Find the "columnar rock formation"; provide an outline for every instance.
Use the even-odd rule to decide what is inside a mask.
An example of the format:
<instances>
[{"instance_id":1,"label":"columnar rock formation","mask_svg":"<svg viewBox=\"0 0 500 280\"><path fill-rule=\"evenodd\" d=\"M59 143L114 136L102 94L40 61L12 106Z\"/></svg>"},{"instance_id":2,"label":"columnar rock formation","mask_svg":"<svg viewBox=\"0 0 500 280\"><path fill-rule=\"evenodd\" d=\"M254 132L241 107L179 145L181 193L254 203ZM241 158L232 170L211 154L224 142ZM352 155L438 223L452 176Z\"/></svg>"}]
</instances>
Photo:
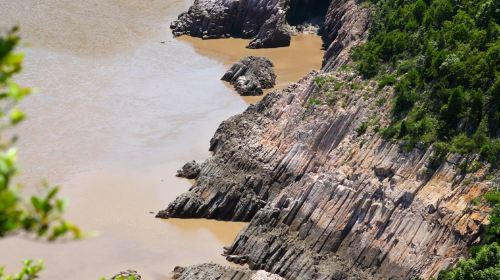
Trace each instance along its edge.
<instances>
[{"instance_id":1,"label":"columnar rock formation","mask_svg":"<svg viewBox=\"0 0 500 280\"><path fill-rule=\"evenodd\" d=\"M455 263L478 236L480 226L486 219L485 209L474 207L470 201L490 188L489 182L481 182L485 174L483 169L468 175L461 174L457 167L468 159L450 155L443 163L436 165L433 149L418 148L409 152L403 151L399 144L382 140L375 131L379 125L387 124L388 104L376 101L392 98L390 89L374 95L375 85L365 83L351 73L337 72L326 77L334 86L319 88L313 81L315 73L282 91L272 93L257 105L248 107L247 111L222 123L211 142L211 149L215 154L204 163L200 176L191 191L181 196L164 211L159 213L159 217L200 217L228 220L251 221L250 226L242 232L226 253L234 260L243 258L253 269L263 269L291 279L334 279L379 278L408 279L412 277L430 277L444 267ZM323 105L317 105L309 100L320 100ZM340 83L340 88L328 95Z\"/></svg>"},{"instance_id":2,"label":"columnar rock formation","mask_svg":"<svg viewBox=\"0 0 500 280\"><path fill-rule=\"evenodd\" d=\"M323 63L323 71L331 71L344 64L349 60L349 51L355 46L365 41L368 35L369 19L369 12L367 8L360 7L355 0L332 0L330 7L326 16L323 35L325 43L327 47Z\"/></svg>"},{"instance_id":3,"label":"columnar rock formation","mask_svg":"<svg viewBox=\"0 0 500 280\"><path fill-rule=\"evenodd\" d=\"M348 50L365 39L369 21L368 12L349 0L333 0L326 15L325 40L328 46L322 73L314 72L286 89L269 94L260 103L250 106L246 111L223 122L209 143L214 155L203 163L199 177L190 191L180 196L164 210L158 213L158 217L207 218L251 222L225 252L229 260L248 264L251 269L262 269L282 276L287 279L410 279L414 277L430 278L440 270L456 263L467 251L467 247L478 241L481 226L487 222L487 207L473 204L474 199L492 188L492 183L486 179L488 164L465 173L462 167L478 159L453 155L443 158L431 147L420 146L407 151L398 143L381 139L377 131L388 124L392 91L389 87L379 90L375 82L362 80L355 73L338 67L349 61Z\"/></svg>"}]
</instances>

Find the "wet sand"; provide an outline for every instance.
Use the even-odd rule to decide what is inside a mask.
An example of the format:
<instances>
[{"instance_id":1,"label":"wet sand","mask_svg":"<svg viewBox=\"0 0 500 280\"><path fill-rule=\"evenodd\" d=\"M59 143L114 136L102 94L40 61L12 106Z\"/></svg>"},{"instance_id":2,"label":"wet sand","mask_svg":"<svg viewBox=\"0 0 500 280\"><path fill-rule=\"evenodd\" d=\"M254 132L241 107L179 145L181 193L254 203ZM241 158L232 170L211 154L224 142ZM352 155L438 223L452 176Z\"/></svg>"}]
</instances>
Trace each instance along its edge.
<instances>
[{"instance_id":1,"label":"wet sand","mask_svg":"<svg viewBox=\"0 0 500 280\"><path fill-rule=\"evenodd\" d=\"M147 279L165 279L175 265L187 265L211 261L223 263L222 246L229 244L245 224L200 220L159 220L151 213L165 208L169 202L189 188L191 181L174 178L175 171L186 162L193 159L201 161L209 156L208 147L209 140L221 121L244 110L249 104L219 80L229 64L252 51L241 47L243 40L186 41L172 38L168 29L169 23L191 3L186 0L106 0L73 1L69 0L21 0L0 2L0 28L5 29L15 24L20 24L26 56L24 72L17 78L20 82L37 88L38 93L28 98L23 105L29 119L17 129L22 170L19 180L24 183L26 192L33 192L42 179L63 186L63 196L71 200L67 217L86 230L96 231L97 236L80 241L49 244L23 236L0 240L0 264L6 265L9 272L19 269L22 258L44 259L47 267L40 279L59 279L88 280L110 275L124 269L136 269ZM280 85L294 80L311 70L309 64L292 62L284 53L295 48L270 50L269 55L277 67ZM305 46L303 60L310 60L304 55L312 49Z\"/></svg>"}]
</instances>

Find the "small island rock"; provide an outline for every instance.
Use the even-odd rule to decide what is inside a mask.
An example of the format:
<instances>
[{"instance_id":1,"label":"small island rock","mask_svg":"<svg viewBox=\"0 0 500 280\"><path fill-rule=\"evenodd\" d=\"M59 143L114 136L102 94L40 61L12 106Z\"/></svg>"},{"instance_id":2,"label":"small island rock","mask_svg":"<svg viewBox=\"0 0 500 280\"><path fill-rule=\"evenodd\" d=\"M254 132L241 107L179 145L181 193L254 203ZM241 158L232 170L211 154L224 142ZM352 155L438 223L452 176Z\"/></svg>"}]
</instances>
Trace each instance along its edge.
<instances>
[{"instance_id":1,"label":"small island rock","mask_svg":"<svg viewBox=\"0 0 500 280\"><path fill-rule=\"evenodd\" d=\"M194 160L192 161L187 163L181 168L183 169L178 170L176 176L178 177L190 179L196 179L198 176L201 170L201 168L199 164L195 161Z\"/></svg>"},{"instance_id":2,"label":"small island rock","mask_svg":"<svg viewBox=\"0 0 500 280\"><path fill-rule=\"evenodd\" d=\"M231 67L224 75L221 79L230 83L235 87L235 89L240 95L245 96L259 95L263 94L263 89L268 89L274 87L276 80L276 75L273 69L274 65L269 59L262 57L249 56L242 59Z\"/></svg>"}]
</instances>

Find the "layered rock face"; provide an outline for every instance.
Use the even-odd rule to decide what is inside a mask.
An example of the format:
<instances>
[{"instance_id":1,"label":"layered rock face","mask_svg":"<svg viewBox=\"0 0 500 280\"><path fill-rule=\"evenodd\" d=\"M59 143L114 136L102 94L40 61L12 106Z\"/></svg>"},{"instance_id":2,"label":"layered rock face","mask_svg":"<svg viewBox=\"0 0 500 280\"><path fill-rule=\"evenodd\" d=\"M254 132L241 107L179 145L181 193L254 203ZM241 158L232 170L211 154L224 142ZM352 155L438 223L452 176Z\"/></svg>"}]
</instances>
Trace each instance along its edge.
<instances>
[{"instance_id":1,"label":"layered rock face","mask_svg":"<svg viewBox=\"0 0 500 280\"><path fill-rule=\"evenodd\" d=\"M369 10L358 5L356 0L332 0L325 20L323 37L326 46L326 50L323 62L323 71L331 71L349 61L349 53L352 48L364 42L368 38L369 16Z\"/></svg>"},{"instance_id":2,"label":"layered rock face","mask_svg":"<svg viewBox=\"0 0 500 280\"><path fill-rule=\"evenodd\" d=\"M263 94L263 89L268 89L274 87L276 80L276 75L273 69L274 65L269 59L262 57L249 56L242 59L236 63L225 73L221 79L230 83L233 84L237 92L242 96L259 95Z\"/></svg>"},{"instance_id":3,"label":"layered rock face","mask_svg":"<svg viewBox=\"0 0 500 280\"><path fill-rule=\"evenodd\" d=\"M474 205L473 200L492 188L492 183L486 179L488 164L467 173L461 168L478 159L449 155L442 160L432 147L418 147L406 152L401 144L381 139L377 131L388 124L392 92L390 88L378 89L376 83L362 80L352 72L339 70L349 59L349 50L366 39L369 20L368 11L359 7L352 0L332 0L327 13L324 29L325 42L328 47L325 56L323 73L314 72L286 89L269 94L260 103L250 106L246 111L223 122L210 142L211 157L202 164L200 175L190 191L180 196L164 210L158 213L158 217L207 218L251 222L225 252L229 260L239 263L247 263L251 269L262 269L289 279L410 279L414 277L430 278L442 269L456 263L473 243L478 241L481 225L487 222L488 208Z\"/></svg>"},{"instance_id":4,"label":"layered rock face","mask_svg":"<svg viewBox=\"0 0 500 280\"><path fill-rule=\"evenodd\" d=\"M251 222L226 252L232 260L243 260L253 269L263 269L290 279L409 279L413 277L430 277L443 268L455 263L478 236L480 225L486 221L486 210L472 205L470 201L492 187L488 182L483 182L485 169L481 169L472 174L463 175L456 168L468 159L450 155L443 163L436 165L433 150L420 148L405 153L398 144L382 140L374 130L387 123L388 103L377 100L390 100L392 94L389 89L374 95L375 85L363 81L350 73L337 72L317 79L314 73L283 91L271 93L260 103L249 107L247 111L226 121L220 126L211 142L211 149L215 154L203 164L201 174L191 191L181 196L158 216L163 217L198 217Z\"/></svg>"}]
</instances>

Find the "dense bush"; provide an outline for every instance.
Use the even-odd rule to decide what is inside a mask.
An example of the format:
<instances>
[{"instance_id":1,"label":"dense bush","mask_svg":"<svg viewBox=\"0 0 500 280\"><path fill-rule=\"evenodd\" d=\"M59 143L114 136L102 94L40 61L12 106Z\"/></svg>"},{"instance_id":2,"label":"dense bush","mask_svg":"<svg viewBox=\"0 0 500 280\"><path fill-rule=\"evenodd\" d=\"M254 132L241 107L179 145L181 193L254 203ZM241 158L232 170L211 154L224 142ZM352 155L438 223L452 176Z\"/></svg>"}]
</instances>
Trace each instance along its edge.
<instances>
[{"instance_id":1,"label":"dense bush","mask_svg":"<svg viewBox=\"0 0 500 280\"><path fill-rule=\"evenodd\" d=\"M500 30L500 0L370 0L374 5L374 18L367 43L353 50L352 56L356 62L358 71L367 79L377 76L382 85L394 84L396 94L393 103L393 120L391 126L382 131L385 137L402 139L412 143L422 142L428 144L438 141L452 143L456 147L449 147L463 153L478 152L487 160L497 166L500 159L500 144L498 140L500 133L500 79L498 74L500 65L500 42L498 37ZM398 76L397 81L392 75Z\"/></svg>"}]
</instances>

